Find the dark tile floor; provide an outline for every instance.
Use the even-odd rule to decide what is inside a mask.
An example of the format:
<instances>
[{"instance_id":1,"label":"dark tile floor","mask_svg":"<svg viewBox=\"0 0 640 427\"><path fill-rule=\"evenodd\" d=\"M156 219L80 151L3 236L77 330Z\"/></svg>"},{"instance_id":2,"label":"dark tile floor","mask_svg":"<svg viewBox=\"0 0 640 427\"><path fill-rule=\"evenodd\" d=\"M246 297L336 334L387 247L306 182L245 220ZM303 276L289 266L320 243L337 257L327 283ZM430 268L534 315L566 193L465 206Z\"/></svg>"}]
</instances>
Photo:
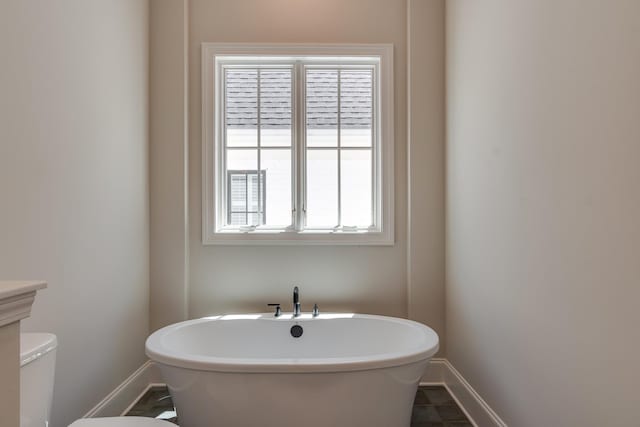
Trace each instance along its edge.
<instances>
[{"instance_id":1,"label":"dark tile floor","mask_svg":"<svg viewBox=\"0 0 640 427\"><path fill-rule=\"evenodd\" d=\"M473 426L466 416L444 386L421 386L418 390L416 396L413 409L411 427L471 427Z\"/></svg>"},{"instance_id":2,"label":"dark tile floor","mask_svg":"<svg viewBox=\"0 0 640 427\"><path fill-rule=\"evenodd\" d=\"M166 386L157 386L149 389L133 406L126 415L129 416L138 416L156 418L161 418L173 422L177 424L177 418L175 409L169 392Z\"/></svg>"},{"instance_id":3,"label":"dark tile floor","mask_svg":"<svg viewBox=\"0 0 640 427\"><path fill-rule=\"evenodd\" d=\"M417 392L414 404L411 427L473 427L471 423L444 386L420 386ZM165 419L178 425L176 413L168 389L163 386L151 388L133 407L126 415L131 416L142 416Z\"/></svg>"}]
</instances>

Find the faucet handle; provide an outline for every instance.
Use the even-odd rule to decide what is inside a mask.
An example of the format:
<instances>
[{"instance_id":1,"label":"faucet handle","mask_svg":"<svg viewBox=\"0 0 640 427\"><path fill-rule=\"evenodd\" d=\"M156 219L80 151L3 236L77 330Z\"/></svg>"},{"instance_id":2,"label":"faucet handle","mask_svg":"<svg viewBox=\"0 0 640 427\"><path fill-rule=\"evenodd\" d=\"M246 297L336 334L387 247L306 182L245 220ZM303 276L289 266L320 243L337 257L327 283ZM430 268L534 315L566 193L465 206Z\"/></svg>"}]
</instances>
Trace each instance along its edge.
<instances>
[{"instance_id":1,"label":"faucet handle","mask_svg":"<svg viewBox=\"0 0 640 427\"><path fill-rule=\"evenodd\" d=\"M276 307L275 310L274 317L279 317L281 314L281 308L279 303L268 303L267 306L272 307Z\"/></svg>"},{"instance_id":2,"label":"faucet handle","mask_svg":"<svg viewBox=\"0 0 640 427\"><path fill-rule=\"evenodd\" d=\"M319 316L319 308L317 303L313 306L312 317L316 317Z\"/></svg>"}]
</instances>

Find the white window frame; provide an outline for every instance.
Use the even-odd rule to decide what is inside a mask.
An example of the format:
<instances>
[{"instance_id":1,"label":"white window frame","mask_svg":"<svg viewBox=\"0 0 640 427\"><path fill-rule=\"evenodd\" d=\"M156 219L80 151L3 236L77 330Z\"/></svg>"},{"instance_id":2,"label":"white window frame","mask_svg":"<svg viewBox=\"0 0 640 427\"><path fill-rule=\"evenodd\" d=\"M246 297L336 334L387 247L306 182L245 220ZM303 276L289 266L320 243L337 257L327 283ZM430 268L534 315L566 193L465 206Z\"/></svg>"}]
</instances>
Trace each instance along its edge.
<instances>
[{"instance_id":1,"label":"white window frame","mask_svg":"<svg viewBox=\"0 0 640 427\"><path fill-rule=\"evenodd\" d=\"M371 44L343 45L202 43L202 237L204 245L268 245L291 244L332 245L394 245L394 113L393 46L389 44ZM238 229L228 229L223 226L226 217L220 202L220 191L226 191L222 158L222 137L220 96L222 63L240 60L244 57L261 57L266 59L293 58L308 61L318 57L347 65L354 62L376 60L376 71L374 75L374 114L378 116L374 123L375 141L373 155L376 171L373 189L375 229L351 231L347 229L328 230L264 229L249 227ZM303 119L294 109L292 118L294 135L292 144L294 209L300 204L295 200L304 200L304 174L299 166L303 164L306 148L302 140L305 135L296 135L296 129L301 129L300 123ZM299 104L302 100L304 76L298 76L294 90ZM301 224L304 218L300 208L295 211L296 223Z\"/></svg>"}]
</instances>

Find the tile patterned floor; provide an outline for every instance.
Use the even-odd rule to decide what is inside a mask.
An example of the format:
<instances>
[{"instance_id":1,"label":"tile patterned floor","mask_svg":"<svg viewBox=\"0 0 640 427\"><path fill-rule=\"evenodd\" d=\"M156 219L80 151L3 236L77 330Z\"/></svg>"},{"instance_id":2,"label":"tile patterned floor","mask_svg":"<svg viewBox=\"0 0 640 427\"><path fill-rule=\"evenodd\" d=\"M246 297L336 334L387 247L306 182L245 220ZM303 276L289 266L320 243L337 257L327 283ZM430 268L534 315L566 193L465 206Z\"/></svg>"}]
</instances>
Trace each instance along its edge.
<instances>
[{"instance_id":1,"label":"tile patterned floor","mask_svg":"<svg viewBox=\"0 0 640 427\"><path fill-rule=\"evenodd\" d=\"M474 427L444 386L421 386L418 390L416 396L413 409L411 427Z\"/></svg>"},{"instance_id":2,"label":"tile patterned floor","mask_svg":"<svg viewBox=\"0 0 640 427\"><path fill-rule=\"evenodd\" d=\"M445 388L441 386L420 386L417 392L414 404L411 427L474 427ZM133 407L126 415L131 416L142 416L165 419L178 425L177 418L171 397L166 387L152 387Z\"/></svg>"},{"instance_id":3,"label":"tile patterned floor","mask_svg":"<svg viewBox=\"0 0 640 427\"><path fill-rule=\"evenodd\" d=\"M135 404L126 415L129 416L137 416L166 419L177 424L177 418L172 400L168 390L166 386L157 386L149 389Z\"/></svg>"}]
</instances>

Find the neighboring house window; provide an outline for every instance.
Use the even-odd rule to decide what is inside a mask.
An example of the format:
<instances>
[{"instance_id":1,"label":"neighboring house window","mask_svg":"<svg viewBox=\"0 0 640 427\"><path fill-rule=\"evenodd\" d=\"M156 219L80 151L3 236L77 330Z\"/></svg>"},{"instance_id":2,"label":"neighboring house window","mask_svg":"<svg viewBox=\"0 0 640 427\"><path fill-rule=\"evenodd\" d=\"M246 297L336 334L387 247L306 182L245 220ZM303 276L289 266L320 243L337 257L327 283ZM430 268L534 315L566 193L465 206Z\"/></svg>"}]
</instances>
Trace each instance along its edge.
<instances>
[{"instance_id":1,"label":"neighboring house window","mask_svg":"<svg viewBox=\"0 0 640 427\"><path fill-rule=\"evenodd\" d=\"M258 226L266 222L265 201L265 185L266 171L261 171L260 175L256 170L250 171L227 170L227 181L228 189L227 193L228 207L227 224L234 226Z\"/></svg>"},{"instance_id":2,"label":"neighboring house window","mask_svg":"<svg viewBox=\"0 0 640 427\"><path fill-rule=\"evenodd\" d=\"M392 50L390 46L371 45L339 46L270 45L258 46L204 43L203 48L203 131L204 135L203 212L203 241L215 244L260 243L393 244L393 117Z\"/></svg>"}]
</instances>

